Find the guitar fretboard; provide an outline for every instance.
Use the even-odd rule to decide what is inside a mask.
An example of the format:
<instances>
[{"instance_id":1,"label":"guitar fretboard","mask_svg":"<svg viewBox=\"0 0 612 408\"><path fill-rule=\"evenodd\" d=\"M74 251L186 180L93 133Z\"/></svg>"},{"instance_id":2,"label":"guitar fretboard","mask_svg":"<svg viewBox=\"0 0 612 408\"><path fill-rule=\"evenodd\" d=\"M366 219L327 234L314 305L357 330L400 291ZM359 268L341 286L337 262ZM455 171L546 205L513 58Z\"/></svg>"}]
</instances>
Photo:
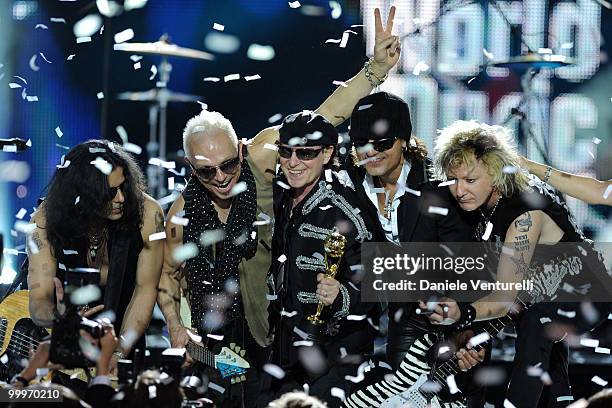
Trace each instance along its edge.
<instances>
[{"instance_id":1,"label":"guitar fretboard","mask_svg":"<svg viewBox=\"0 0 612 408\"><path fill-rule=\"evenodd\" d=\"M194 359L211 367L216 368L215 359L215 354L206 348L197 344L190 342L186 345L186 348L189 353Z\"/></svg>"}]
</instances>

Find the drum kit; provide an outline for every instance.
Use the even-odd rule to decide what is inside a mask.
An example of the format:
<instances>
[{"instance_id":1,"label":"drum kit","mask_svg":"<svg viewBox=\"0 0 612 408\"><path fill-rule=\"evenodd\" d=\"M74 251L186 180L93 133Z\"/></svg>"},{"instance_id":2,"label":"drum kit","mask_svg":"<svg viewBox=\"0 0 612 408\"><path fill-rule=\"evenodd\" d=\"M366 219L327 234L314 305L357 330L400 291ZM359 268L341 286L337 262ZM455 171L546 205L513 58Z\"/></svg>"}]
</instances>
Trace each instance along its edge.
<instances>
[{"instance_id":1,"label":"drum kit","mask_svg":"<svg viewBox=\"0 0 612 408\"><path fill-rule=\"evenodd\" d=\"M117 95L117 99L135 102L149 102L149 139L147 145L147 151L150 158L156 157L166 160L167 139L166 135L167 109L168 103L173 102L183 103L188 102L195 102L202 99L200 96L171 91L167 86L173 66L168 61L169 57L211 61L214 60L214 55L203 51L178 46L169 42L167 35L163 35L160 40L152 43L124 43L114 44L114 50L136 54L158 55L162 59L156 68L160 78L156 83L156 87L149 90L137 92L122 92ZM149 166L147 170L147 181L151 192L158 197L163 196L166 191L162 178L162 169L157 166Z\"/></svg>"}]
</instances>

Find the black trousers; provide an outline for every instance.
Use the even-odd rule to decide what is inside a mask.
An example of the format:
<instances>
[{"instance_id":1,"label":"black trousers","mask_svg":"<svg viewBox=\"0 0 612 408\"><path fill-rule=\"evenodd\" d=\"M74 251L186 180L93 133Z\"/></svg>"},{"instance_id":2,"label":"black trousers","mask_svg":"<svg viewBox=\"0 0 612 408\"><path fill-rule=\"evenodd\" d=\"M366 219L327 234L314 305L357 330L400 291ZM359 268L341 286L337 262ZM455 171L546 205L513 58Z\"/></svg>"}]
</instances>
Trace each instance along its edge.
<instances>
[{"instance_id":1,"label":"black trousers","mask_svg":"<svg viewBox=\"0 0 612 408\"><path fill-rule=\"evenodd\" d=\"M546 407L565 407L571 403L571 387L569 382L568 361L569 348L563 340L567 328L575 335L580 335L593 329L607 319L610 308L609 304L594 304L597 311L597 316L589 316L589 320L586 319L579 302L574 303L542 303L534 305L524 313L516 324L518 336L516 340L514 364L508 388L507 399L518 408L528 408L537 407L541 396L544 385L540 375L528 375L528 368L536 366L549 374L552 381L549 392L549 398L546 403Z\"/></svg>"}]
</instances>

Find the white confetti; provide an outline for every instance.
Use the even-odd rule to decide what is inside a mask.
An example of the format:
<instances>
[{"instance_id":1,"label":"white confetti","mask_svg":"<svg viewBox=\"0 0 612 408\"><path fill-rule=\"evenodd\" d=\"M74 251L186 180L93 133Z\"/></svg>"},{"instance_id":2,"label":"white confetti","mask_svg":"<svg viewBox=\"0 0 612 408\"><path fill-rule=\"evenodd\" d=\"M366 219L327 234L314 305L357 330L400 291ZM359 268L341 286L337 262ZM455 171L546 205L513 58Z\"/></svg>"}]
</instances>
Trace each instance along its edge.
<instances>
[{"instance_id":1,"label":"white confetti","mask_svg":"<svg viewBox=\"0 0 612 408\"><path fill-rule=\"evenodd\" d=\"M149 385L148 388L148 395L149 399L155 399L157 396L157 392L156 385Z\"/></svg>"},{"instance_id":2,"label":"white confetti","mask_svg":"<svg viewBox=\"0 0 612 408\"><path fill-rule=\"evenodd\" d=\"M36 72L40 70L40 67L36 64L37 54L33 54L29 61L29 68ZM9 85L10 87L10 84Z\"/></svg>"},{"instance_id":3,"label":"white confetti","mask_svg":"<svg viewBox=\"0 0 612 408\"><path fill-rule=\"evenodd\" d=\"M85 37L80 37L76 38L76 43L78 44L90 42L92 41L92 38L89 36L83 36Z\"/></svg>"},{"instance_id":4,"label":"white confetti","mask_svg":"<svg viewBox=\"0 0 612 408\"><path fill-rule=\"evenodd\" d=\"M301 5L299 1L293 1L288 3L290 7L291 8L296 9L294 8L299 8Z\"/></svg>"},{"instance_id":5,"label":"white confetti","mask_svg":"<svg viewBox=\"0 0 612 408\"><path fill-rule=\"evenodd\" d=\"M611 353L610 348L599 347L595 347L594 352L595 350L595 353L605 354L609 354Z\"/></svg>"},{"instance_id":6,"label":"white confetti","mask_svg":"<svg viewBox=\"0 0 612 408\"><path fill-rule=\"evenodd\" d=\"M599 340L596 339L582 338L580 340L580 345L586 347L590 347L595 348L599 346Z\"/></svg>"},{"instance_id":7,"label":"white confetti","mask_svg":"<svg viewBox=\"0 0 612 408\"><path fill-rule=\"evenodd\" d=\"M285 254L283 254L281 255L276 259L280 262L283 263L287 260L287 258Z\"/></svg>"},{"instance_id":8,"label":"white confetti","mask_svg":"<svg viewBox=\"0 0 612 408\"><path fill-rule=\"evenodd\" d=\"M70 301L75 305L85 305L96 301L102 298L102 294L101 289L96 285L86 285L75 290L71 293L70 297Z\"/></svg>"},{"instance_id":9,"label":"white confetti","mask_svg":"<svg viewBox=\"0 0 612 408\"><path fill-rule=\"evenodd\" d=\"M38 97L36 96L32 96L28 95L26 98L28 102L36 102L38 101Z\"/></svg>"},{"instance_id":10,"label":"white confetti","mask_svg":"<svg viewBox=\"0 0 612 408\"><path fill-rule=\"evenodd\" d=\"M46 24L42 24L38 23L40 24L36 24L35 29L48 29L48 26L44 25Z\"/></svg>"},{"instance_id":11,"label":"white confetti","mask_svg":"<svg viewBox=\"0 0 612 408\"><path fill-rule=\"evenodd\" d=\"M75 54L70 54L67 58L68 61L72 60L75 56Z\"/></svg>"},{"instance_id":12,"label":"white confetti","mask_svg":"<svg viewBox=\"0 0 612 408\"><path fill-rule=\"evenodd\" d=\"M421 191L409 189L406 185L405 190L405 191L416 196L421 196Z\"/></svg>"},{"instance_id":13,"label":"white confetti","mask_svg":"<svg viewBox=\"0 0 612 408\"><path fill-rule=\"evenodd\" d=\"M225 388L212 382L209 382L208 385L209 388L222 394L225 392Z\"/></svg>"},{"instance_id":14,"label":"white confetti","mask_svg":"<svg viewBox=\"0 0 612 408\"><path fill-rule=\"evenodd\" d=\"M214 340L221 341L224 339L224 335L217 335L209 333L208 332L207 337L208 337Z\"/></svg>"},{"instance_id":15,"label":"white confetti","mask_svg":"<svg viewBox=\"0 0 612 408\"><path fill-rule=\"evenodd\" d=\"M289 190L291 187L285 183L279 180L275 182L277 183L276 184L280 186L280 187L284 189Z\"/></svg>"},{"instance_id":16,"label":"white confetti","mask_svg":"<svg viewBox=\"0 0 612 408\"><path fill-rule=\"evenodd\" d=\"M340 81L336 80L332 82L334 86L335 85L344 87L348 87L348 86L344 81Z\"/></svg>"},{"instance_id":17,"label":"white confetti","mask_svg":"<svg viewBox=\"0 0 612 408\"><path fill-rule=\"evenodd\" d=\"M475 81L476 77L472 77L472 78L468 80L467 84L470 84L474 79Z\"/></svg>"},{"instance_id":18,"label":"white confetti","mask_svg":"<svg viewBox=\"0 0 612 408\"><path fill-rule=\"evenodd\" d=\"M569 395L570 396L561 396L556 398L557 402L569 401L573 401L574 400L573 396Z\"/></svg>"},{"instance_id":19,"label":"white confetti","mask_svg":"<svg viewBox=\"0 0 612 408\"><path fill-rule=\"evenodd\" d=\"M516 173L520 170L517 166L513 166L507 165L503 167L502 172L505 174L512 174Z\"/></svg>"},{"instance_id":20,"label":"white confetti","mask_svg":"<svg viewBox=\"0 0 612 408\"><path fill-rule=\"evenodd\" d=\"M247 52L247 57L250 59L260 61L267 61L272 60L275 56L275 51L273 47L269 45L262 45L254 43L249 45Z\"/></svg>"},{"instance_id":21,"label":"white confetti","mask_svg":"<svg viewBox=\"0 0 612 408\"><path fill-rule=\"evenodd\" d=\"M264 364L263 369L266 372L272 376L278 379L283 379L286 375L284 370L278 366L273 364L267 363L269 364Z\"/></svg>"},{"instance_id":22,"label":"white confetti","mask_svg":"<svg viewBox=\"0 0 612 408\"><path fill-rule=\"evenodd\" d=\"M9 88L14 89L23 87L19 84L14 82L12 82L8 84L9 86Z\"/></svg>"},{"instance_id":23,"label":"white confetti","mask_svg":"<svg viewBox=\"0 0 612 408\"><path fill-rule=\"evenodd\" d=\"M467 344L473 348L474 347L480 344L485 343L490 339L490 335L486 332L484 332L470 338Z\"/></svg>"},{"instance_id":24,"label":"white confetti","mask_svg":"<svg viewBox=\"0 0 612 408\"><path fill-rule=\"evenodd\" d=\"M348 42L349 37L349 33L348 31L344 31L339 45L340 48L345 48Z\"/></svg>"},{"instance_id":25,"label":"white confetti","mask_svg":"<svg viewBox=\"0 0 612 408\"><path fill-rule=\"evenodd\" d=\"M208 82L219 82L220 80L220 78L216 77L205 77L203 80L203 81Z\"/></svg>"},{"instance_id":26,"label":"white confetti","mask_svg":"<svg viewBox=\"0 0 612 408\"><path fill-rule=\"evenodd\" d=\"M78 204L80 200L80 196L77 196L74 202L74 205L77 205Z\"/></svg>"},{"instance_id":27,"label":"white confetti","mask_svg":"<svg viewBox=\"0 0 612 408\"><path fill-rule=\"evenodd\" d=\"M224 82L230 82L228 81L236 80L240 79L240 74L236 73L237 74L229 74L224 76Z\"/></svg>"},{"instance_id":28,"label":"white confetti","mask_svg":"<svg viewBox=\"0 0 612 408\"><path fill-rule=\"evenodd\" d=\"M141 62L137 62L133 64L134 70L137 70L141 68Z\"/></svg>"},{"instance_id":29,"label":"white confetti","mask_svg":"<svg viewBox=\"0 0 612 408\"><path fill-rule=\"evenodd\" d=\"M172 252L172 256L175 261L180 264L189 259L193 258L198 255L199 251L197 245L194 243L187 243L178 247Z\"/></svg>"},{"instance_id":30,"label":"white confetti","mask_svg":"<svg viewBox=\"0 0 612 408\"><path fill-rule=\"evenodd\" d=\"M544 317L540 318L541 325L542 324L549 323L553 321L548 317Z\"/></svg>"},{"instance_id":31,"label":"white confetti","mask_svg":"<svg viewBox=\"0 0 612 408\"><path fill-rule=\"evenodd\" d=\"M603 194L603 198L607 200L610 195L612 192L612 184L609 184L606 189L604 193Z\"/></svg>"},{"instance_id":32,"label":"white confetti","mask_svg":"<svg viewBox=\"0 0 612 408\"><path fill-rule=\"evenodd\" d=\"M6 354L5 354L0 357L0 362L5 365L6 365L9 359L8 355Z\"/></svg>"},{"instance_id":33,"label":"white confetti","mask_svg":"<svg viewBox=\"0 0 612 408\"><path fill-rule=\"evenodd\" d=\"M503 404L503 408L516 408L514 404L513 404L507 399L505 399Z\"/></svg>"},{"instance_id":34,"label":"white confetti","mask_svg":"<svg viewBox=\"0 0 612 408\"><path fill-rule=\"evenodd\" d=\"M173 161L165 161L159 158L150 158L148 164L162 167L168 169L175 169L177 164Z\"/></svg>"},{"instance_id":35,"label":"white confetti","mask_svg":"<svg viewBox=\"0 0 612 408\"><path fill-rule=\"evenodd\" d=\"M66 24L66 20L63 18L51 17L50 20L50 22L58 23L62 23Z\"/></svg>"},{"instance_id":36,"label":"white confetti","mask_svg":"<svg viewBox=\"0 0 612 408\"><path fill-rule=\"evenodd\" d=\"M592 142L597 145L601 143L601 139L597 138L598 137L593 137Z\"/></svg>"},{"instance_id":37,"label":"white confetti","mask_svg":"<svg viewBox=\"0 0 612 408\"><path fill-rule=\"evenodd\" d=\"M96 159L90 162L90 164L92 164L105 175L109 175L112 171L112 165L102 158L101 157L97 157Z\"/></svg>"},{"instance_id":38,"label":"white confetti","mask_svg":"<svg viewBox=\"0 0 612 408\"><path fill-rule=\"evenodd\" d=\"M417 76L421 74L423 72L427 72L429 69L430 68L428 64L423 61L419 61L415 66L413 70L413 75Z\"/></svg>"},{"instance_id":39,"label":"white confetti","mask_svg":"<svg viewBox=\"0 0 612 408\"><path fill-rule=\"evenodd\" d=\"M487 59L492 60L494 59L494 55L488 51L484 48L483 49L483 53Z\"/></svg>"},{"instance_id":40,"label":"white confetti","mask_svg":"<svg viewBox=\"0 0 612 408\"><path fill-rule=\"evenodd\" d=\"M243 78L247 81L251 81L261 79L261 76L258 74L254 74L256 75L246 76Z\"/></svg>"},{"instance_id":41,"label":"white confetti","mask_svg":"<svg viewBox=\"0 0 612 408\"><path fill-rule=\"evenodd\" d=\"M127 151L133 153L137 155L140 155L142 152L142 147L139 146L133 143L128 142L128 143L123 144L123 148Z\"/></svg>"},{"instance_id":42,"label":"white confetti","mask_svg":"<svg viewBox=\"0 0 612 408\"><path fill-rule=\"evenodd\" d=\"M178 215L173 215L170 220L171 223L178 225L187 226L189 222L189 219L177 216Z\"/></svg>"},{"instance_id":43,"label":"white confetti","mask_svg":"<svg viewBox=\"0 0 612 408\"><path fill-rule=\"evenodd\" d=\"M558 309L557 312L558 315L564 316L571 319L575 318L576 314L576 311L565 311L561 309Z\"/></svg>"},{"instance_id":44,"label":"white confetti","mask_svg":"<svg viewBox=\"0 0 612 408\"><path fill-rule=\"evenodd\" d=\"M488 222L484 233L482 237L481 237L483 241L487 241L489 238L493 229L493 224L490 222Z\"/></svg>"},{"instance_id":45,"label":"white confetti","mask_svg":"<svg viewBox=\"0 0 612 408\"><path fill-rule=\"evenodd\" d=\"M134 32L135 31L130 28L129 28L115 34L115 43L118 44L131 40L134 36Z\"/></svg>"},{"instance_id":46,"label":"white confetti","mask_svg":"<svg viewBox=\"0 0 612 408\"><path fill-rule=\"evenodd\" d=\"M204 231L200 236L200 243L203 247L207 247L215 244L221 241L225 238L225 233L223 229L218 229L214 230Z\"/></svg>"},{"instance_id":47,"label":"white confetti","mask_svg":"<svg viewBox=\"0 0 612 408\"><path fill-rule=\"evenodd\" d=\"M345 392L343 389L336 387L332 387L330 392L332 396L338 398L342 401L344 401L346 398Z\"/></svg>"},{"instance_id":48,"label":"white confetti","mask_svg":"<svg viewBox=\"0 0 612 408\"><path fill-rule=\"evenodd\" d=\"M445 208L433 206L429 206L428 209L428 213L438 214L444 216L448 215L449 210L447 209L449 208Z\"/></svg>"},{"instance_id":49,"label":"white confetti","mask_svg":"<svg viewBox=\"0 0 612 408\"><path fill-rule=\"evenodd\" d=\"M104 98L104 93L102 92L98 92L97 95L96 94L98 100L100 100Z\"/></svg>"},{"instance_id":50,"label":"white confetti","mask_svg":"<svg viewBox=\"0 0 612 408\"><path fill-rule=\"evenodd\" d=\"M334 207L331 205L325 205L327 206L319 207L320 210L324 211L328 209Z\"/></svg>"},{"instance_id":51,"label":"white confetti","mask_svg":"<svg viewBox=\"0 0 612 408\"><path fill-rule=\"evenodd\" d=\"M65 249L63 251L64 255L77 255L78 253L79 252L75 250Z\"/></svg>"},{"instance_id":52,"label":"white confetti","mask_svg":"<svg viewBox=\"0 0 612 408\"><path fill-rule=\"evenodd\" d=\"M268 118L268 123L273 123L278 121L282 119L283 117L283 115L279 113L277 113ZM268 145L267 143L264 147Z\"/></svg>"},{"instance_id":53,"label":"white confetti","mask_svg":"<svg viewBox=\"0 0 612 408\"><path fill-rule=\"evenodd\" d=\"M265 149L273 150L274 151L278 151L278 146L274 144L266 143L264 146Z\"/></svg>"},{"instance_id":54,"label":"white confetti","mask_svg":"<svg viewBox=\"0 0 612 408\"><path fill-rule=\"evenodd\" d=\"M225 27L224 25L216 23L213 24L213 29L216 30L220 31L224 31Z\"/></svg>"},{"instance_id":55,"label":"white confetti","mask_svg":"<svg viewBox=\"0 0 612 408\"><path fill-rule=\"evenodd\" d=\"M150 234L148 238L149 241L161 240L166 238L166 234L165 231L161 231L153 234Z\"/></svg>"},{"instance_id":56,"label":"white confetti","mask_svg":"<svg viewBox=\"0 0 612 408\"><path fill-rule=\"evenodd\" d=\"M367 315L349 315L345 318L348 320L357 321L365 320L367 317Z\"/></svg>"},{"instance_id":57,"label":"white confetti","mask_svg":"<svg viewBox=\"0 0 612 408\"><path fill-rule=\"evenodd\" d=\"M327 43L340 43L341 41L341 39L328 39L324 42Z\"/></svg>"},{"instance_id":58,"label":"white confetti","mask_svg":"<svg viewBox=\"0 0 612 408\"><path fill-rule=\"evenodd\" d=\"M449 388L449 390L451 394L455 394L460 392L459 388L458 388L455 380L454 375L449 375L446 379L447 384Z\"/></svg>"},{"instance_id":59,"label":"white confetti","mask_svg":"<svg viewBox=\"0 0 612 408\"><path fill-rule=\"evenodd\" d=\"M598 376L593 376L591 380L594 383L603 387L607 386L608 382L608 381L605 380Z\"/></svg>"},{"instance_id":60,"label":"white confetti","mask_svg":"<svg viewBox=\"0 0 612 408\"><path fill-rule=\"evenodd\" d=\"M36 228L36 224L23 221L16 221L14 225L14 229L17 231L28 235L32 233Z\"/></svg>"},{"instance_id":61,"label":"white confetti","mask_svg":"<svg viewBox=\"0 0 612 408\"><path fill-rule=\"evenodd\" d=\"M234 185L229 194L230 197L232 197L242 193L246 191L247 190L247 186L246 182L242 181Z\"/></svg>"},{"instance_id":62,"label":"white confetti","mask_svg":"<svg viewBox=\"0 0 612 408\"><path fill-rule=\"evenodd\" d=\"M336 1L329 1L329 5L331 9L331 15L332 19L338 19L342 14L342 9L340 4Z\"/></svg>"},{"instance_id":63,"label":"white confetti","mask_svg":"<svg viewBox=\"0 0 612 408\"><path fill-rule=\"evenodd\" d=\"M148 79L151 80L153 80L157 73L157 67L155 65L151 65L150 69L151 75Z\"/></svg>"},{"instance_id":64,"label":"white confetti","mask_svg":"<svg viewBox=\"0 0 612 408\"><path fill-rule=\"evenodd\" d=\"M61 138L63 136L63 132L61 130L59 126L58 126L55 128L55 132L58 138Z\"/></svg>"},{"instance_id":65,"label":"white confetti","mask_svg":"<svg viewBox=\"0 0 612 408\"><path fill-rule=\"evenodd\" d=\"M18 219L22 220L25 215L27 214L27 210L25 208L21 208L18 212L15 217Z\"/></svg>"},{"instance_id":66,"label":"white confetti","mask_svg":"<svg viewBox=\"0 0 612 408\"><path fill-rule=\"evenodd\" d=\"M144 56L133 54L135 55L131 55L130 58L133 62L137 62L141 60L143 57Z\"/></svg>"}]
</instances>

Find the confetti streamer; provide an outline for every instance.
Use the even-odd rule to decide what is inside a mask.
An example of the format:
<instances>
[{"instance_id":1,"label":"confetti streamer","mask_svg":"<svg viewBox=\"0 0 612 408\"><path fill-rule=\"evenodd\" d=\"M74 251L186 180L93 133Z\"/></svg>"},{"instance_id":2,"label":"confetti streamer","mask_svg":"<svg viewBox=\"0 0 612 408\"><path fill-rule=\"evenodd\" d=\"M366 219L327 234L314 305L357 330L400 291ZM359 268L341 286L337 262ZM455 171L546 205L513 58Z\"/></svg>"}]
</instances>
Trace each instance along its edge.
<instances>
[{"instance_id":1,"label":"confetti streamer","mask_svg":"<svg viewBox=\"0 0 612 408\"><path fill-rule=\"evenodd\" d=\"M263 366L263 370L272 376L278 379L282 379L284 378L286 374L284 370L278 366L273 364L268 363Z\"/></svg>"},{"instance_id":2,"label":"confetti streamer","mask_svg":"<svg viewBox=\"0 0 612 408\"><path fill-rule=\"evenodd\" d=\"M291 8L295 9L300 7L301 5L299 1L293 1L288 3L290 7Z\"/></svg>"},{"instance_id":3,"label":"confetti streamer","mask_svg":"<svg viewBox=\"0 0 612 408\"><path fill-rule=\"evenodd\" d=\"M205 77L203 80L203 81L208 82L219 82L220 80L220 78L216 77Z\"/></svg>"},{"instance_id":4,"label":"confetti streamer","mask_svg":"<svg viewBox=\"0 0 612 408\"><path fill-rule=\"evenodd\" d=\"M50 20L51 22L58 23L62 23L66 24L66 20L63 18L51 17Z\"/></svg>"},{"instance_id":5,"label":"confetti streamer","mask_svg":"<svg viewBox=\"0 0 612 408\"><path fill-rule=\"evenodd\" d=\"M224 31L225 27L224 25L216 23L213 24L213 29L216 30L220 31Z\"/></svg>"},{"instance_id":6,"label":"confetti streamer","mask_svg":"<svg viewBox=\"0 0 612 408\"><path fill-rule=\"evenodd\" d=\"M89 36L83 36L85 37L80 37L76 38L76 43L78 44L90 42L92 41L92 38Z\"/></svg>"},{"instance_id":7,"label":"confetti streamer","mask_svg":"<svg viewBox=\"0 0 612 408\"><path fill-rule=\"evenodd\" d=\"M330 392L332 396L338 398L342 401L344 401L346 398L345 392L343 389L336 387L332 387Z\"/></svg>"},{"instance_id":8,"label":"confetti streamer","mask_svg":"<svg viewBox=\"0 0 612 408\"><path fill-rule=\"evenodd\" d=\"M63 132L61 130L59 126L58 126L55 128L55 132L58 138L61 138L63 136Z\"/></svg>"},{"instance_id":9,"label":"confetti streamer","mask_svg":"<svg viewBox=\"0 0 612 408\"><path fill-rule=\"evenodd\" d=\"M255 75L250 76L246 76L243 78L247 81L251 81L261 79L261 76L259 74L255 74Z\"/></svg>"},{"instance_id":10,"label":"confetti streamer","mask_svg":"<svg viewBox=\"0 0 612 408\"><path fill-rule=\"evenodd\" d=\"M162 232L159 232L152 234L149 235L149 241L153 241L165 239L166 238L166 234L165 231L160 231Z\"/></svg>"},{"instance_id":11,"label":"confetti streamer","mask_svg":"<svg viewBox=\"0 0 612 408\"><path fill-rule=\"evenodd\" d=\"M478 345L484 343L485 343L490 339L490 335L486 332L484 332L472 337L467 343L469 347L473 348Z\"/></svg>"},{"instance_id":12,"label":"confetti streamer","mask_svg":"<svg viewBox=\"0 0 612 408\"><path fill-rule=\"evenodd\" d=\"M488 222L484 233L482 237L481 237L483 241L487 241L489 238L493 229L493 224L490 222Z\"/></svg>"},{"instance_id":13,"label":"confetti streamer","mask_svg":"<svg viewBox=\"0 0 612 408\"><path fill-rule=\"evenodd\" d=\"M454 375L449 375L446 379L447 384L449 388L449 390L451 394L455 394L460 392L459 388L458 388L455 380Z\"/></svg>"},{"instance_id":14,"label":"confetti streamer","mask_svg":"<svg viewBox=\"0 0 612 408\"><path fill-rule=\"evenodd\" d=\"M233 80L237 80L240 79L240 74L236 73L237 74L231 74L224 76L224 82L228 82Z\"/></svg>"},{"instance_id":15,"label":"confetti streamer","mask_svg":"<svg viewBox=\"0 0 612 408\"><path fill-rule=\"evenodd\" d=\"M151 75L148 79L151 80L153 80L157 74L157 67L155 65L151 65L150 69Z\"/></svg>"},{"instance_id":16,"label":"confetti streamer","mask_svg":"<svg viewBox=\"0 0 612 408\"><path fill-rule=\"evenodd\" d=\"M428 213L438 214L443 216L447 216L449 211L448 208L445 208L433 206L429 206L428 209Z\"/></svg>"}]
</instances>

